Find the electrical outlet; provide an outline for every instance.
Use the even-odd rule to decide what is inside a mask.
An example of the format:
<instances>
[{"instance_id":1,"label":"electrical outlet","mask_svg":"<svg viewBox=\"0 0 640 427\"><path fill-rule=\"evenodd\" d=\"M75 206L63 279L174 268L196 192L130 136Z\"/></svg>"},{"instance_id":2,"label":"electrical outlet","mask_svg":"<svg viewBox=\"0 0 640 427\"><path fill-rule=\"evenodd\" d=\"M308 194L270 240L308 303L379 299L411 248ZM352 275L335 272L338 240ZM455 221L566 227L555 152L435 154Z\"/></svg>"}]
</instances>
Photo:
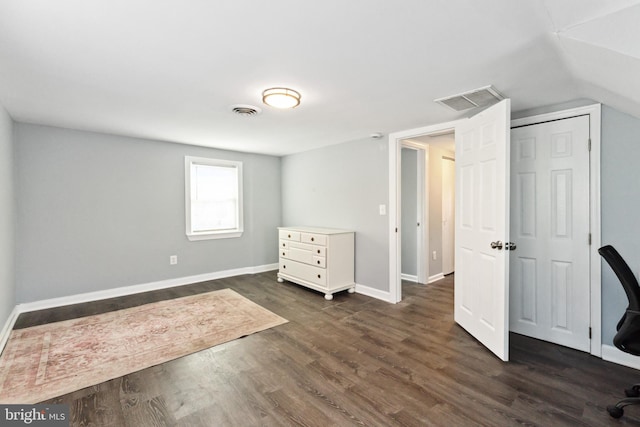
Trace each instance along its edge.
<instances>
[{"instance_id":1,"label":"electrical outlet","mask_svg":"<svg viewBox=\"0 0 640 427\"><path fill-rule=\"evenodd\" d=\"M379 204L379 214L382 216L386 215L386 206L385 204L381 204L380 206Z\"/></svg>"},{"instance_id":2,"label":"electrical outlet","mask_svg":"<svg viewBox=\"0 0 640 427\"><path fill-rule=\"evenodd\" d=\"M170 265L176 265L178 263L178 259L177 255L173 255L171 256L170 257Z\"/></svg>"}]
</instances>

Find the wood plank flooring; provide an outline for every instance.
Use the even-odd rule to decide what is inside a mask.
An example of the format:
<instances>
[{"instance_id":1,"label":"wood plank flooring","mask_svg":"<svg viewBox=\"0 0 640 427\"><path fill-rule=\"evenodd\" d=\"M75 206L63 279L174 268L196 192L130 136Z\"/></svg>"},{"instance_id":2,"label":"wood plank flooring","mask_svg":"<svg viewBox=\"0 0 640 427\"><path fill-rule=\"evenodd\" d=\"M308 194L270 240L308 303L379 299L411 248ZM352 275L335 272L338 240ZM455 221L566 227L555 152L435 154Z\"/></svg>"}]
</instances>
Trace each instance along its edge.
<instances>
[{"instance_id":1,"label":"wood plank flooring","mask_svg":"<svg viewBox=\"0 0 640 427\"><path fill-rule=\"evenodd\" d=\"M228 287L289 320L287 324L48 401L71 405L72 426L272 426L291 425L314 426L595 426L640 425L640 407L627 407L623 419L611 419L604 408L623 397L623 389L640 379L639 371L609 363L584 353L517 335L511 334L511 363L502 363L453 322L453 276L429 285L403 284L404 300L394 305L356 294L340 293L327 302L322 295L290 283L277 284L274 272L218 280L109 300L23 314L16 324L18 328L108 311Z\"/></svg>"}]
</instances>

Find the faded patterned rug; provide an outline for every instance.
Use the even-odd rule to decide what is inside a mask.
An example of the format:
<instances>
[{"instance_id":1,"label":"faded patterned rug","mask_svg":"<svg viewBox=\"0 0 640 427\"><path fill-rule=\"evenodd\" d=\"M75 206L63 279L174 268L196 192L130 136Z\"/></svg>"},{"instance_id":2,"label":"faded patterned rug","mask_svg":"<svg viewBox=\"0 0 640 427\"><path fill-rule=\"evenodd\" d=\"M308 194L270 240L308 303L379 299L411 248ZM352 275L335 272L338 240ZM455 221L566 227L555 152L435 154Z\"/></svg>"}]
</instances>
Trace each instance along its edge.
<instances>
[{"instance_id":1,"label":"faded patterned rug","mask_svg":"<svg viewBox=\"0 0 640 427\"><path fill-rule=\"evenodd\" d=\"M285 323L288 321L229 289L224 289L207 293L153 303L126 309L12 331L9 339L0 359L0 403L33 404L156 365L229 341Z\"/></svg>"}]
</instances>

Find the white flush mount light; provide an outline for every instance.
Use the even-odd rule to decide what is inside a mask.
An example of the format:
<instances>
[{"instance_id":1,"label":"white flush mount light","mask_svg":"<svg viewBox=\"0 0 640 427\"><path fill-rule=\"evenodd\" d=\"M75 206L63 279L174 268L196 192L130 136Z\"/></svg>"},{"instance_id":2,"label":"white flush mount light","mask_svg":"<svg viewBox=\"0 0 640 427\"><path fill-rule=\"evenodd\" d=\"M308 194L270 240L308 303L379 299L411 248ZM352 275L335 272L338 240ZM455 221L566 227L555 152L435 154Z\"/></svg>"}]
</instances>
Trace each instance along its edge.
<instances>
[{"instance_id":1,"label":"white flush mount light","mask_svg":"<svg viewBox=\"0 0 640 427\"><path fill-rule=\"evenodd\" d=\"M279 87L277 88L270 88L263 91L262 96L263 102L267 105L277 108L285 109L297 107L300 103L301 96L300 93L292 89Z\"/></svg>"}]
</instances>

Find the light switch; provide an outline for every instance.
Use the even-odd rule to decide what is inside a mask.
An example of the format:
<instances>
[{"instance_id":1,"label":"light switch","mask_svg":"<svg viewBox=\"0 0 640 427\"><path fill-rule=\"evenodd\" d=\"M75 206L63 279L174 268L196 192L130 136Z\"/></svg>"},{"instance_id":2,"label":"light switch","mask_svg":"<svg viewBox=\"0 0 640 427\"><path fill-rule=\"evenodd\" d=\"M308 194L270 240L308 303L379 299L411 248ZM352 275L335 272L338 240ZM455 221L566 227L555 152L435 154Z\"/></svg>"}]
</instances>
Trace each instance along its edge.
<instances>
[{"instance_id":1,"label":"light switch","mask_svg":"<svg viewBox=\"0 0 640 427\"><path fill-rule=\"evenodd\" d=\"M381 204L380 206L379 204L379 214L382 216L386 215L386 206L385 204Z\"/></svg>"}]
</instances>

